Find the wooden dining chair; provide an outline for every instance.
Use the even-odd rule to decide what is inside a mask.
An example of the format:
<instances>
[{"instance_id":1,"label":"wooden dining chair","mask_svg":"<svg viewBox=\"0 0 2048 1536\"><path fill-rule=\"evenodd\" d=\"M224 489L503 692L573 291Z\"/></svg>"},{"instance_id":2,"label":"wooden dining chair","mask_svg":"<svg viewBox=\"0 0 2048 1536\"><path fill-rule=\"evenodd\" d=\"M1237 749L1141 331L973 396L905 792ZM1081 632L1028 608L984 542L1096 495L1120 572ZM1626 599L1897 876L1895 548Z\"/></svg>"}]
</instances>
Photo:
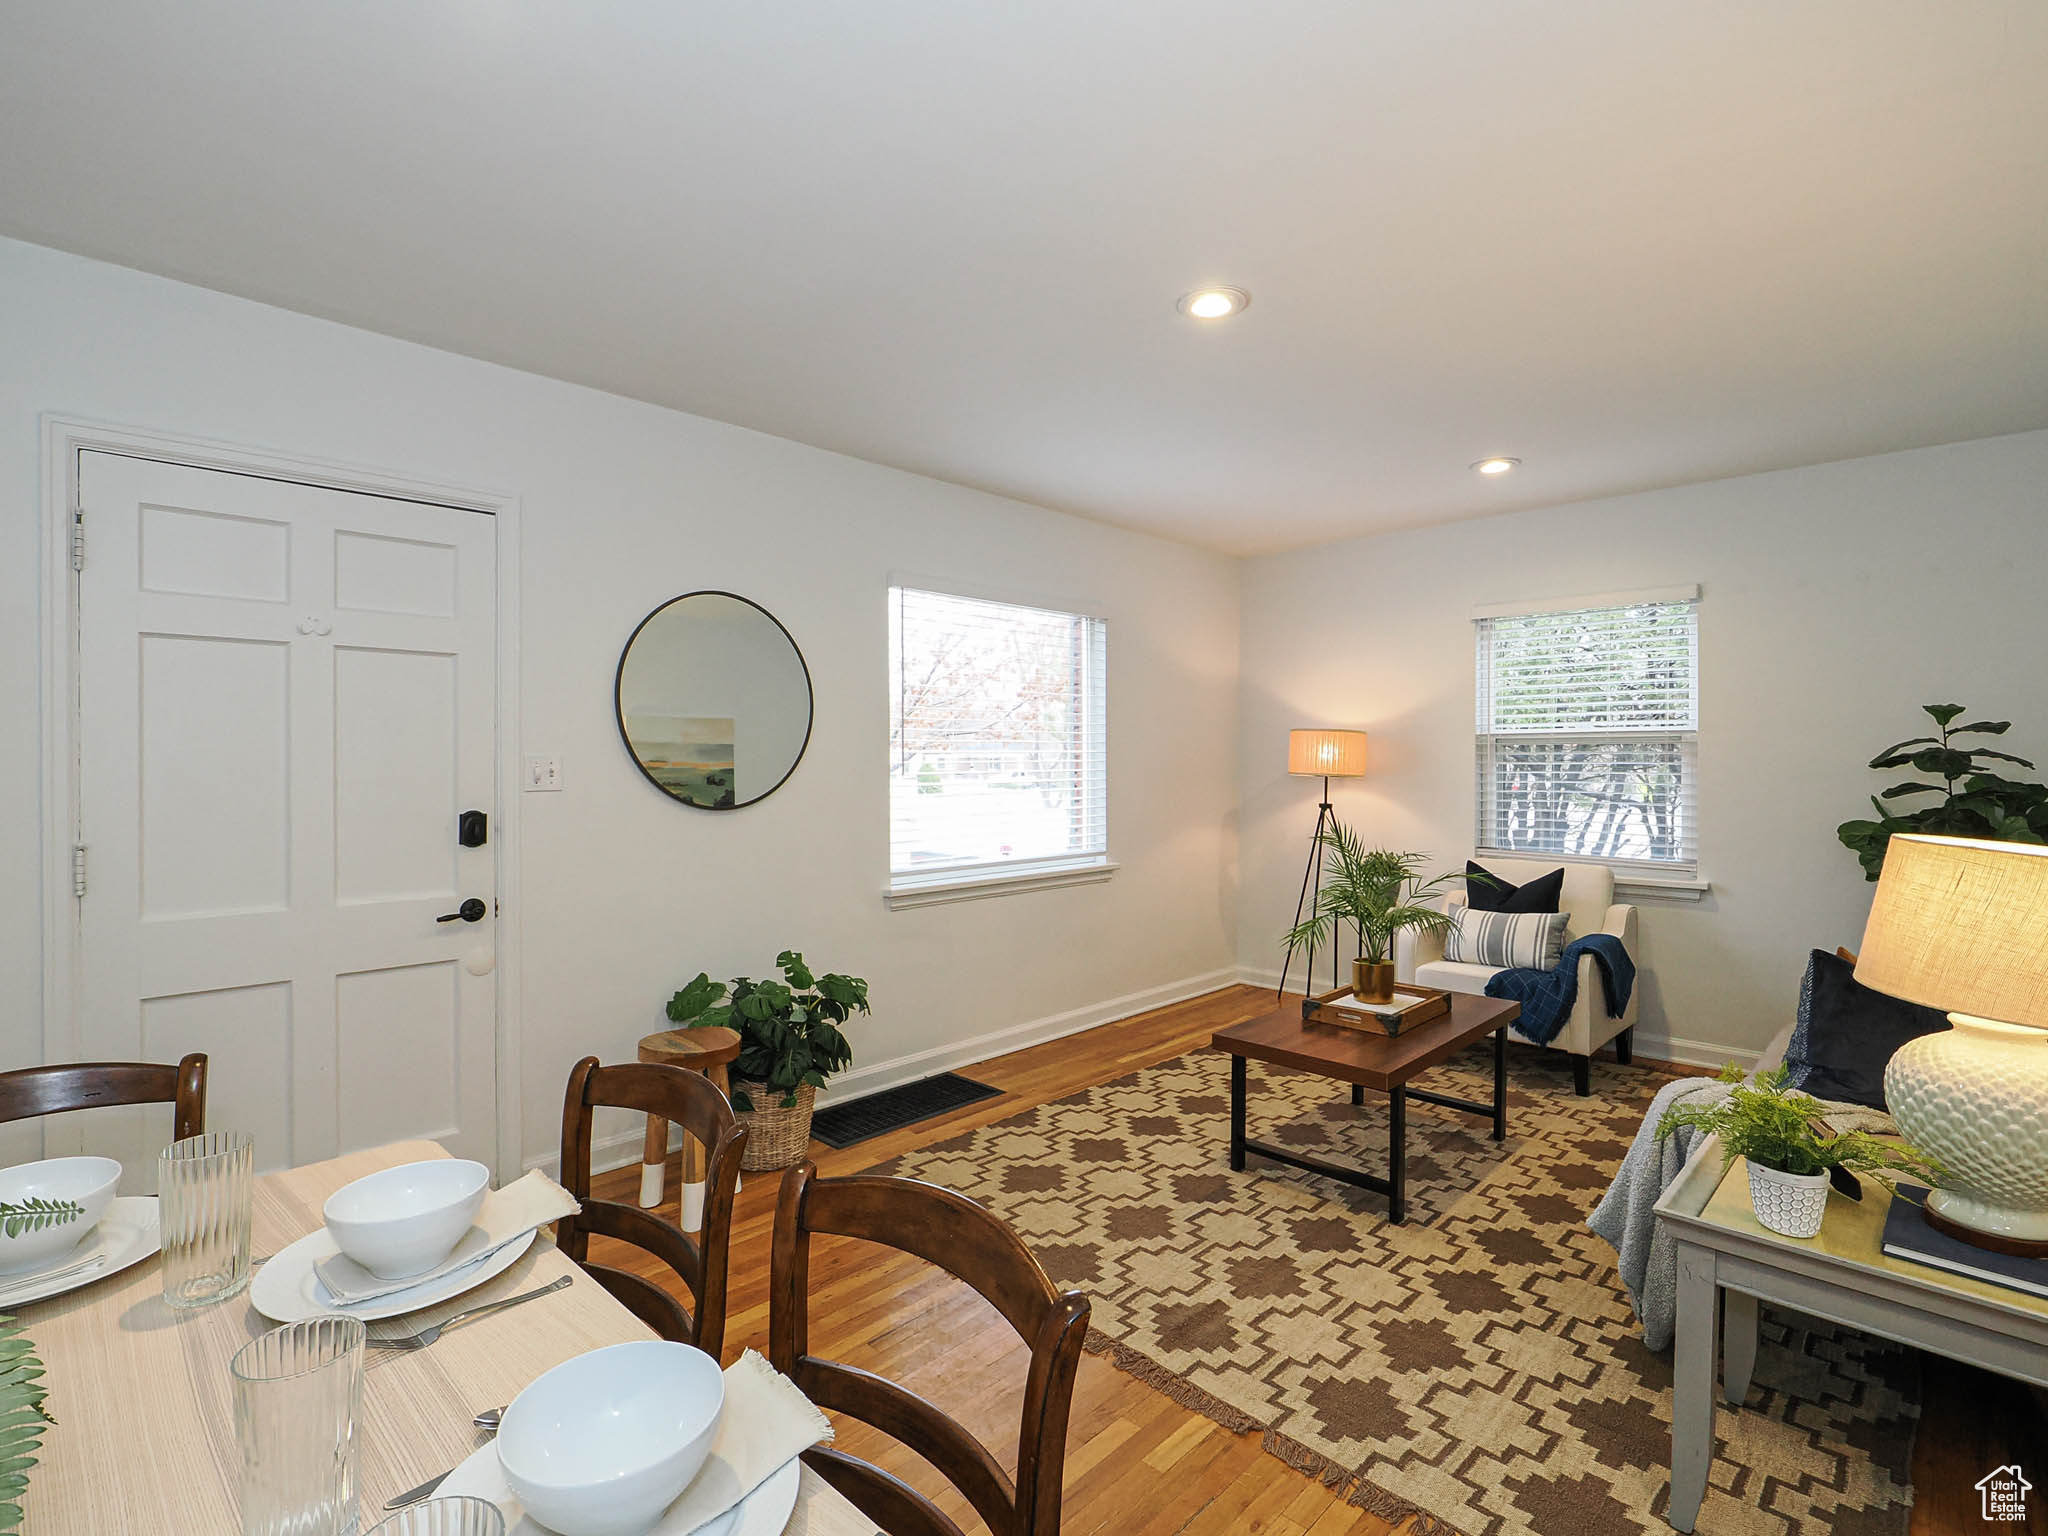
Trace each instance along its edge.
<instances>
[{"instance_id":1,"label":"wooden dining chair","mask_svg":"<svg viewBox=\"0 0 2048 1536\"><path fill-rule=\"evenodd\" d=\"M770 1361L822 1408L839 1411L883 1431L924 1458L965 1496L994 1536L1058 1536L1066 1431L1078 1360L1088 1327L1090 1303L1079 1291L1060 1291L1014 1231L990 1211L956 1192L916 1180L870 1175L822 1179L808 1160L786 1173L780 1192L771 1257ZM810 1355L807 1328L810 1240L814 1232L857 1238L913 1254L961 1279L995 1307L1031 1349L1014 1480L964 1427L917 1393L856 1367ZM877 1466L825 1446L803 1452L805 1462L892 1536L964 1536L960 1527L923 1494Z\"/></svg>"},{"instance_id":2,"label":"wooden dining chair","mask_svg":"<svg viewBox=\"0 0 2048 1536\"><path fill-rule=\"evenodd\" d=\"M93 1108L172 1103L174 1141L205 1132L207 1055L194 1052L183 1057L176 1065L127 1062L72 1063L20 1069L0 1074L0 1122Z\"/></svg>"},{"instance_id":3,"label":"wooden dining chair","mask_svg":"<svg viewBox=\"0 0 2048 1536\"><path fill-rule=\"evenodd\" d=\"M746 1135L724 1094L702 1074L663 1064L602 1065L592 1056L573 1067L566 1091L561 1150L562 1184L581 1203L582 1211L557 1223L559 1248L653 1330L668 1340L693 1344L716 1357L721 1353L725 1333L728 1260L732 1207ZM703 1223L695 1237L639 1205L591 1198L591 1165L594 1111L601 1107L633 1110L674 1123L707 1149ZM691 1294L692 1308L685 1308L667 1289L643 1276L589 1259L589 1238L594 1235L617 1239L645 1250L673 1270Z\"/></svg>"}]
</instances>

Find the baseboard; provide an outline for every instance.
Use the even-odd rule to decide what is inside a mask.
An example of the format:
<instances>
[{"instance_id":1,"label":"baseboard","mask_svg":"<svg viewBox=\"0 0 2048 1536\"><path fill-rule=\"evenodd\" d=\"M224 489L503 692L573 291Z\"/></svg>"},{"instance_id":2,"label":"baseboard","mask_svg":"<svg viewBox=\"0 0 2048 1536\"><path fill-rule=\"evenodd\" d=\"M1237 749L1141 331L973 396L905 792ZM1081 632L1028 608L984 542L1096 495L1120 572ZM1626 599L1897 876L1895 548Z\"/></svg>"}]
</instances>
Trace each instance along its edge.
<instances>
[{"instance_id":1,"label":"baseboard","mask_svg":"<svg viewBox=\"0 0 2048 1536\"><path fill-rule=\"evenodd\" d=\"M1226 967L926 1050L851 1069L835 1078L820 1099L820 1103L844 1104L902 1083L1003 1055L1192 998L1231 984L1238 978L1235 967Z\"/></svg>"},{"instance_id":2,"label":"baseboard","mask_svg":"<svg viewBox=\"0 0 2048 1536\"><path fill-rule=\"evenodd\" d=\"M836 1077L819 1098L819 1106L848 1103L899 1084L1010 1053L1205 994L1238 981L1240 972L1234 967L1226 967L935 1047L854 1068ZM601 1138L593 1143L592 1170L606 1171L639 1161L643 1134L637 1131ZM525 1169L542 1168L555 1177L560 1172L558 1151L525 1158Z\"/></svg>"},{"instance_id":3,"label":"baseboard","mask_svg":"<svg viewBox=\"0 0 2048 1536\"><path fill-rule=\"evenodd\" d=\"M1654 1036L1638 1028L1633 1041L1633 1052L1640 1057L1682 1065L1718 1068L1731 1061L1749 1071L1754 1068L1761 1053L1760 1049L1732 1047L1707 1040L1668 1036ZM1276 989L1280 983L1280 970L1239 967L1236 980L1244 984Z\"/></svg>"},{"instance_id":4,"label":"baseboard","mask_svg":"<svg viewBox=\"0 0 2048 1536\"><path fill-rule=\"evenodd\" d=\"M1651 1036L1638 1029L1633 1042L1634 1053L1639 1057L1682 1065L1704 1067L1717 1069L1732 1061L1747 1071L1754 1069L1761 1054L1760 1049L1733 1047L1710 1041L1678 1037Z\"/></svg>"}]
</instances>

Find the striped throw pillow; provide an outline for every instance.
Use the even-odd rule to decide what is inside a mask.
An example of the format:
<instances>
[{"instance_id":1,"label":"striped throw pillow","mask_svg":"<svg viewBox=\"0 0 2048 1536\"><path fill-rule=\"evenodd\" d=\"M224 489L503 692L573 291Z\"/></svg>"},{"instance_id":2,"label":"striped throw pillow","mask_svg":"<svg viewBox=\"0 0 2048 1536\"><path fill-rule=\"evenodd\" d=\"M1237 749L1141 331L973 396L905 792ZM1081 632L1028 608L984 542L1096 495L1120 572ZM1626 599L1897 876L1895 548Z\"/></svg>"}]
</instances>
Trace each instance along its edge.
<instances>
[{"instance_id":1,"label":"striped throw pillow","mask_svg":"<svg viewBox=\"0 0 2048 1536\"><path fill-rule=\"evenodd\" d=\"M1457 912L1457 926L1446 933L1444 955L1446 961L1495 967L1554 969L1561 956L1569 913L1511 913L1476 911L1464 906Z\"/></svg>"}]
</instances>

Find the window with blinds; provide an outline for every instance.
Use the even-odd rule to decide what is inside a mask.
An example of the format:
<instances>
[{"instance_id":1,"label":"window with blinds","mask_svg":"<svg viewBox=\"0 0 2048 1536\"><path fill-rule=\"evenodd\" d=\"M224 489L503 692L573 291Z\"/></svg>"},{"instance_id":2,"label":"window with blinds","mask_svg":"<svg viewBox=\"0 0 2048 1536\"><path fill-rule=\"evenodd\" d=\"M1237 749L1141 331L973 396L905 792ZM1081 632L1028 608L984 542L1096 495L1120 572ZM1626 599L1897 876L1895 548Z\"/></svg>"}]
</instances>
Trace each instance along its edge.
<instances>
[{"instance_id":1,"label":"window with blinds","mask_svg":"<svg viewBox=\"0 0 2048 1536\"><path fill-rule=\"evenodd\" d=\"M1482 853L1554 855L1691 875L1697 867L1696 771L1698 720L1697 600L1685 599L1483 618L1477 620L1477 842Z\"/></svg>"},{"instance_id":2,"label":"window with blinds","mask_svg":"<svg viewBox=\"0 0 2048 1536\"><path fill-rule=\"evenodd\" d=\"M896 586L889 593L891 622L890 853L892 889L914 889L921 883L1060 871L1107 864L1106 723L1106 623L1098 617Z\"/></svg>"}]
</instances>

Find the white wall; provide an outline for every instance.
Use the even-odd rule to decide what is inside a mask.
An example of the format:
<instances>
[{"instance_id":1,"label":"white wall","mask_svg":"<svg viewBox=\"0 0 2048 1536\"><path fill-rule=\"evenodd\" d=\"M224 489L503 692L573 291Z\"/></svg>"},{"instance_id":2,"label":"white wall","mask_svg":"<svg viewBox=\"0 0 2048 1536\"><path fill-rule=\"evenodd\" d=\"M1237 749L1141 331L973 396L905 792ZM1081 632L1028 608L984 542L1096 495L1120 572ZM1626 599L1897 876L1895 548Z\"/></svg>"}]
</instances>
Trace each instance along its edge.
<instances>
[{"instance_id":1,"label":"white wall","mask_svg":"<svg viewBox=\"0 0 2048 1536\"><path fill-rule=\"evenodd\" d=\"M1368 777L1335 785L1337 812L1379 843L1431 851L1440 864L1461 866L1473 838L1473 605L1689 582L1701 582L1701 866L1714 891L1703 903L1642 903L1643 1048L1706 1060L1761 1047L1792 1012L1806 951L1859 942L1871 890L1833 828L1868 811L1868 796L1894 779L1864 766L1883 746L1923 732L1919 703L1953 701L2016 724L2003 745L2048 766L2048 613L2041 594L2048 563L2048 433L2033 433L1548 509L1311 548L1246 563L1242 651L1240 962L1253 973L1278 970L1278 936L1293 912L1320 783L1285 775L1286 730L1308 724L1362 727L1370 732Z\"/></svg>"},{"instance_id":2,"label":"white wall","mask_svg":"<svg viewBox=\"0 0 2048 1536\"><path fill-rule=\"evenodd\" d=\"M0 1068L40 1060L39 775L40 415L49 411L518 493L524 514L522 750L562 755L565 790L520 799L524 848L522 1143L530 1157L555 1148L566 1069L581 1054L627 1058L671 990L696 973L763 972L783 946L870 979L877 1015L852 1032L861 1066L946 1050L1018 1026L1067 1027L1206 983L1232 964L1238 572L1225 558L668 411L19 243L0 242L0 720ZM1074 593L1110 618L1112 850L1123 869L1105 884L897 912L886 908L886 580L899 569L967 582L1013 581L1033 594ZM616 737L611 690L618 649L639 619L668 596L707 586L751 595L776 613L806 653L817 693L816 727L804 761L786 787L758 806L723 815L676 806L640 777Z\"/></svg>"}]
</instances>

